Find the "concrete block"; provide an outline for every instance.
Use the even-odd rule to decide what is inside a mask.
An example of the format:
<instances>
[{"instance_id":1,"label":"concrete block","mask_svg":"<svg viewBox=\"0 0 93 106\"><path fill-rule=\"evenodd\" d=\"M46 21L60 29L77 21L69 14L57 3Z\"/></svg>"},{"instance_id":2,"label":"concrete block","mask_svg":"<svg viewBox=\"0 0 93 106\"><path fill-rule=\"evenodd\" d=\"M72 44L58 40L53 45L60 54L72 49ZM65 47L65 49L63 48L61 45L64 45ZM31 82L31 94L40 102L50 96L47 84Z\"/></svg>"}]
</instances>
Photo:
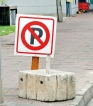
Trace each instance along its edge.
<instances>
[{"instance_id":1,"label":"concrete block","mask_svg":"<svg viewBox=\"0 0 93 106\"><path fill-rule=\"evenodd\" d=\"M69 73L55 70L51 70L51 74L47 74L45 70L45 69L41 70L27 71L19 72L19 97L25 98L38 100L43 101L55 101L71 99L75 97L75 74L68 72Z\"/></svg>"},{"instance_id":2,"label":"concrete block","mask_svg":"<svg viewBox=\"0 0 93 106\"><path fill-rule=\"evenodd\" d=\"M67 80L67 75L65 74L60 74L62 75L57 75L57 81L56 79L57 83L57 87L56 85L57 89L57 95L56 93L57 97L57 100L66 100L66 96L67 88L66 90Z\"/></svg>"},{"instance_id":3,"label":"concrete block","mask_svg":"<svg viewBox=\"0 0 93 106\"><path fill-rule=\"evenodd\" d=\"M18 96L23 98L27 98L27 72L26 71L24 72L25 71L20 71L19 74L19 88L18 93L19 91Z\"/></svg>"},{"instance_id":4,"label":"concrete block","mask_svg":"<svg viewBox=\"0 0 93 106\"><path fill-rule=\"evenodd\" d=\"M67 73L67 77L68 75L67 80L67 88L66 86L67 90L67 99L73 99L75 97L76 91L75 76L73 73Z\"/></svg>"},{"instance_id":5,"label":"concrete block","mask_svg":"<svg viewBox=\"0 0 93 106\"><path fill-rule=\"evenodd\" d=\"M37 89L37 100L46 101L55 101L56 99L56 75L38 75L37 78L37 83L36 81Z\"/></svg>"},{"instance_id":6,"label":"concrete block","mask_svg":"<svg viewBox=\"0 0 93 106\"><path fill-rule=\"evenodd\" d=\"M30 74L30 72L28 73L27 82L27 99L36 99L36 75L34 74Z\"/></svg>"}]
</instances>

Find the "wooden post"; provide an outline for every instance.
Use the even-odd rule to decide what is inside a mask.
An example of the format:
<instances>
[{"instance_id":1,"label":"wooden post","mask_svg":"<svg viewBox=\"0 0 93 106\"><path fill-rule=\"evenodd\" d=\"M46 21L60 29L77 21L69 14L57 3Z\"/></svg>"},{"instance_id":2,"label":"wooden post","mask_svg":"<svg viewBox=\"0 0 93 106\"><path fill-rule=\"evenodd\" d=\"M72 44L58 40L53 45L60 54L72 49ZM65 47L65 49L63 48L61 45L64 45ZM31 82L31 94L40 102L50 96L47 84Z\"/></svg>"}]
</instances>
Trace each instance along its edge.
<instances>
[{"instance_id":1,"label":"wooden post","mask_svg":"<svg viewBox=\"0 0 93 106\"><path fill-rule=\"evenodd\" d=\"M46 58L46 73L50 74L50 55L48 54Z\"/></svg>"},{"instance_id":2,"label":"wooden post","mask_svg":"<svg viewBox=\"0 0 93 106\"><path fill-rule=\"evenodd\" d=\"M39 67L39 57L32 57L32 58L31 70L37 70Z\"/></svg>"}]
</instances>

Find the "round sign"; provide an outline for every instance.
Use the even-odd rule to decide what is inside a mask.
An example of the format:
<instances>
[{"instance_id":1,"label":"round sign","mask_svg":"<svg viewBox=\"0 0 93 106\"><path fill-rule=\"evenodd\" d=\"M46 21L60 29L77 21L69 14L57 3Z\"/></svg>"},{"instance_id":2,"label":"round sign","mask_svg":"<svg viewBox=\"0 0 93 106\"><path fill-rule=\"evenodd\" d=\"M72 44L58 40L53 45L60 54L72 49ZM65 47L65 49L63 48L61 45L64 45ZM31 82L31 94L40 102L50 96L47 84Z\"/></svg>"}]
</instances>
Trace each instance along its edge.
<instances>
[{"instance_id":1,"label":"round sign","mask_svg":"<svg viewBox=\"0 0 93 106\"><path fill-rule=\"evenodd\" d=\"M39 50L45 47L48 43L50 38L50 34L48 29L46 25L41 22L36 21L32 21L34 22L31 22L25 25L23 29L22 28L21 38L22 42L25 46L26 47L31 50ZM43 28L46 34L46 37L44 42L41 40L31 27L32 26L34 25L37 25ZM40 43L40 46L36 45L38 46L35 46L35 47L30 44L28 44L25 38L26 34L25 36L25 33L28 29L29 31L34 38Z\"/></svg>"}]
</instances>

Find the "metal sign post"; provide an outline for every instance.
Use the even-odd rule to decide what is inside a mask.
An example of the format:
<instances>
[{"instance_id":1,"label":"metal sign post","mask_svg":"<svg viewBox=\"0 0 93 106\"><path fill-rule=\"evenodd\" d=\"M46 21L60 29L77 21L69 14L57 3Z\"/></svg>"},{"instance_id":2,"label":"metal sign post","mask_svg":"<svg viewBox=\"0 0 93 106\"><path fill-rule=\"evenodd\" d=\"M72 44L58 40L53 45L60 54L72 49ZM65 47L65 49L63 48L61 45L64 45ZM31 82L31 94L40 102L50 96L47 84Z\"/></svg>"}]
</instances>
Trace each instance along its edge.
<instances>
[{"instance_id":1,"label":"metal sign post","mask_svg":"<svg viewBox=\"0 0 93 106\"><path fill-rule=\"evenodd\" d=\"M46 58L46 73L50 74L50 55L48 54Z\"/></svg>"},{"instance_id":2,"label":"metal sign post","mask_svg":"<svg viewBox=\"0 0 93 106\"><path fill-rule=\"evenodd\" d=\"M0 38L0 104L4 103L3 95L2 86L2 78L1 65L1 36Z\"/></svg>"}]
</instances>

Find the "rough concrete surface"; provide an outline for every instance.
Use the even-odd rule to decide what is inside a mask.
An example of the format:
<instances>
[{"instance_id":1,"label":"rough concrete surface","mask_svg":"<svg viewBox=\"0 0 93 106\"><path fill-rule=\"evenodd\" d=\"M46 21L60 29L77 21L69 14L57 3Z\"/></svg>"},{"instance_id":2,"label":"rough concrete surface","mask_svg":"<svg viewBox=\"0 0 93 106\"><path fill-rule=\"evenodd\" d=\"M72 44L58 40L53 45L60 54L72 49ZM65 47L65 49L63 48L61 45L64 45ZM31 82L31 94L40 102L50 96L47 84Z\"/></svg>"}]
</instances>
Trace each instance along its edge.
<instances>
[{"instance_id":1,"label":"rough concrete surface","mask_svg":"<svg viewBox=\"0 0 93 106\"><path fill-rule=\"evenodd\" d=\"M75 98L76 92L76 85L75 74L71 72L65 72L56 70L52 70L51 68L50 72L51 70L51 74L47 74L46 71L46 69L41 69L37 70L21 71L19 73L19 97L31 99L43 101L55 101L66 100Z\"/></svg>"}]
</instances>

